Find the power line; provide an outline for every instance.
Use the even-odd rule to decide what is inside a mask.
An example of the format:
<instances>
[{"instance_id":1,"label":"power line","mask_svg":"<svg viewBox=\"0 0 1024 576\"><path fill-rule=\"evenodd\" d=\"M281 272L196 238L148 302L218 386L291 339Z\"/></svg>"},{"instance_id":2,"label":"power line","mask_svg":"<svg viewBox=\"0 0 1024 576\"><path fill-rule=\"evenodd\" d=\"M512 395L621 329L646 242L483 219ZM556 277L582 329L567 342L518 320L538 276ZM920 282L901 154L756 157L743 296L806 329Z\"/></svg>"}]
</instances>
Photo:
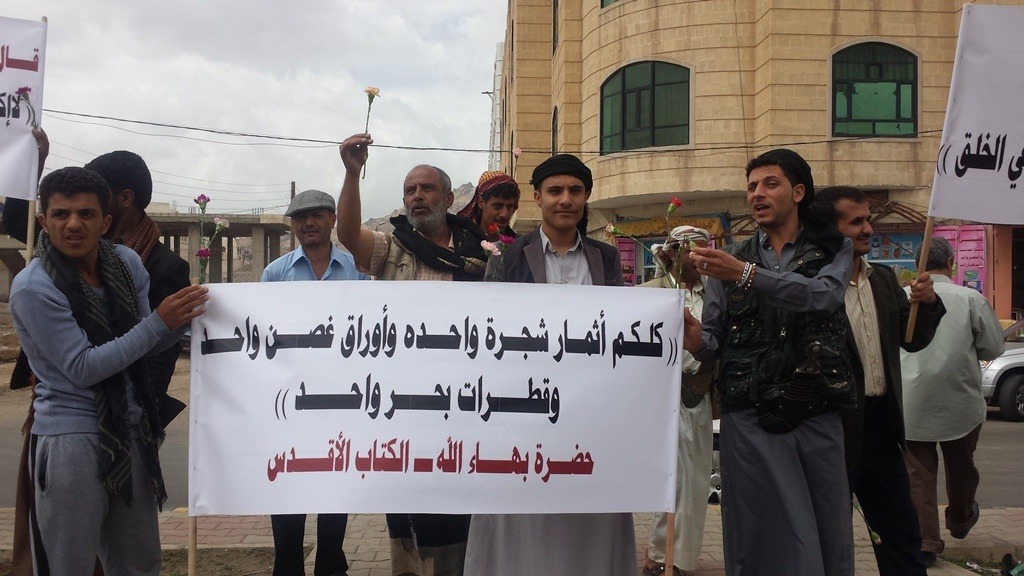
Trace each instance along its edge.
<instances>
[{"instance_id":1,"label":"power line","mask_svg":"<svg viewBox=\"0 0 1024 576\"><path fill-rule=\"evenodd\" d=\"M48 109L44 112L80 117L106 120L174 129L269 140L276 141L272 143L246 142L227 142L186 137L177 135L142 133L107 124L84 122L61 118L66 121L107 127L141 135L175 138L237 146L275 145L305 148L313 148L340 145L341 141L282 136L145 121ZM846 137L832 137L767 144L743 144L695 147L684 149L688 152L711 152L746 151L769 147L792 147L806 145L851 141L873 140L879 137L871 135ZM377 148L416 151L436 151L478 153L513 153L509 150L376 144L372 145ZM645 149L616 151L614 155L644 155L677 154L680 150L674 147L669 149L649 148ZM568 152L580 155L602 156L610 153L598 150L577 150ZM914 136L918 137L942 134L941 129L915 132ZM524 153L551 153L549 148L533 150L520 150ZM316 146L303 146L284 144L279 142L302 142L316 144Z\"/></svg>"},{"instance_id":2,"label":"power line","mask_svg":"<svg viewBox=\"0 0 1024 576\"><path fill-rule=\"evenodd\" d=\"M203 179L150 169L150 172L184 179L193 180L197 182L205 182L213 184L247 187L262 187L285 186L289 186L290 182L277 183L271 184L253 184L226 182L209 180ZM55 144L89 155L94 158L99 155L89 151L74 147L64 143L53 140L49 140L51 144Z\"/></svg>"}]
</instances>

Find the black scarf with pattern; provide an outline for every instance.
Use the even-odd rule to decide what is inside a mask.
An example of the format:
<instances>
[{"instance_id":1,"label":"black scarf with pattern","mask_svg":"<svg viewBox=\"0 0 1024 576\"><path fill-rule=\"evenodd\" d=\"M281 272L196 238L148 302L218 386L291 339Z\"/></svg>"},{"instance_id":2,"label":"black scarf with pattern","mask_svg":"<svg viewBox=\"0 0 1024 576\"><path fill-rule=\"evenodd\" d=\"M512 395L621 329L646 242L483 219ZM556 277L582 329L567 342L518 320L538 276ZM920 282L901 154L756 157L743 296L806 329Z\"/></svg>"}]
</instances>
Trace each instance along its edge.
<instances>
[{"instance_id":1,"label":"black scarf with pattern","mask_svg":"<svg viewBox=\"0 0 1024 576\"><path fill-rule=\"evenodd\" d=\"M135 391L136 400L143 409L141 423L143 465L147 468L158 503L161 507L167 496L158 459L158 448L164 437L164 431L160 428L157 404L149 381L145 359L138 359L127 368L92 386L99 424L100 460L100 481L109 494L121 497L130 507L133 499L131 476L132 472L131 435L125 377L130 377ZM97 264L105 297L102 301L73 265L52 244L48 235L41 233L39 239L36 254L43 269L69 301L73 317L95 347L124 335L140 321L135 285L129 270L117 255L113 245L101 239Z\"/></svg>"},{"instance_id":2,"label":"black scarf with pattern","mask_svg":"<svg viewBox=\"0 0 1024 576\"><path fill-rule=\"evenodd\" d=\"M455 281L481 281L486 267L487 256L480 243L487 238L473 222L463 217L448 213L446 219L452 238L453 250L438 245L414 229L405 214L389 219L395 228L393 233L403 246L415 255L420 262L435 270L452 273Z\"/></svg>"}]
</instances>

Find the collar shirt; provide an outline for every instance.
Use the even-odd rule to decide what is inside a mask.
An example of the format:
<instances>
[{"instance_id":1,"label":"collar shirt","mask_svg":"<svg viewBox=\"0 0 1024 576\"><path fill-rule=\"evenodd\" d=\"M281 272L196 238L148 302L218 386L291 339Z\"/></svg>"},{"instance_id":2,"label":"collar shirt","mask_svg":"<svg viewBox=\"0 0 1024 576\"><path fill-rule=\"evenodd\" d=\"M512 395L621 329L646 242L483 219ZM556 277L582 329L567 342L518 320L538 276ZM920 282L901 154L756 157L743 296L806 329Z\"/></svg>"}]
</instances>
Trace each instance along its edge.
<instances>
[{"instance_id":1,"label":"collar shirt","mask_svg":"<svg viewBox=\"0 0 1024 576\"><path fill-rule=\"evenodd\" d=\"M593 285L593 280L582 247L582 238L577 230L576 237L576 243L562 256L553 250L550 240L543 231L543 227L539 227L539 231L544 253L544 261L547 283L556 284Z\"/></svg>"},{"instance_id":2,"label":"collar shirt","mask_svg":"<svg viewBox=\"0 0 1024 576\"><path fill-rule=\"evenodd\" d=\"M876 306L869 279L873 271L866 258L860 257L860 270L857 276L851 280L845 294L846 311L863 368L865 392L866 397L884 396L886 390L886 385L879 334L879 329Z\"/></svg>"},{"instance_id":3,"label":"collar shirt","mask_svg":"<svg viewBox=\"0 0 1024 576\"><path fill-rule=\"evenodd\" d=\"M910 353L901 350L904 413L907 440L941 442L962 438L985 420L987 410L981 387L981 375L979 360L993 360L1005 350L1001 326L991 306L978 291L953 284L947 275L931 274L934 290L941 299L946 311L930 344L921 351Z\"/></svg>"},{"instance_id":4,"label":"collar shirt","mask_svg":"<svg viewBox=\"0 0 1024 576\"><path fill-rule=\"evenodd\" d=\"M260 281L269 281L362 280L368 279L367 275L357 270L353 257L332 245L331 250L331 260L322 277L318 278L314 275L311 263L301 246L279 258L266 267Z\"/></svg>"}]
</instances>

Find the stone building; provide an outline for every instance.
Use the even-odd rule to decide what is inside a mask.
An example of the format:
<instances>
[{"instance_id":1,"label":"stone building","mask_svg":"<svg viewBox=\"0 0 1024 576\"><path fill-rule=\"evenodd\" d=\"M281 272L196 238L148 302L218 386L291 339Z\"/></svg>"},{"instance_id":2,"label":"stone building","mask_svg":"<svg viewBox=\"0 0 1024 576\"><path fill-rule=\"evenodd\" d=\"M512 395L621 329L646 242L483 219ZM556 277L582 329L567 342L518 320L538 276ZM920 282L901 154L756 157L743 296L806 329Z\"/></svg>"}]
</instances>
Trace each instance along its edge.
<instances>
[{"instance_id":1,"label":"stone building","mask_svg":"<svg viewBox=\"0 0 1024 576\"><path fill-rule=\"evenodd\" d=\"M665 208L674 196L684 202L669 224L690 220L709 226L726 241L752 232L753 224L746 216L743 168L749 158L772 147L786 146L800 152L813 166L816 186L854 185L870 193L874 206L879 261L907 266L907 252L920 242L946 107L963 1L927 0L908 2L793 0L510 0L502 63L498 126L503 150L522 149L522 155L502 154L501 167L525 186L534 167L554 151L579 154L595 173L590 234L609 222L654 244L665 235ZM954 241L962 231L979 269L974 281L1006 319L1013 308L1024 308L1024 277L1012 278L1013 261L1024 271L1023 233L1009 226L962 227L970 222L937 222ZM526 231L538 225L539 213L533 202L523 201L515 227ZM637 249L635 282L643 279L643 252ZM625 266L629 264L631 245L619 240ZM1001 0L1003 4L1024 4L1024 0Z\"/></svg>"}]
</instances>

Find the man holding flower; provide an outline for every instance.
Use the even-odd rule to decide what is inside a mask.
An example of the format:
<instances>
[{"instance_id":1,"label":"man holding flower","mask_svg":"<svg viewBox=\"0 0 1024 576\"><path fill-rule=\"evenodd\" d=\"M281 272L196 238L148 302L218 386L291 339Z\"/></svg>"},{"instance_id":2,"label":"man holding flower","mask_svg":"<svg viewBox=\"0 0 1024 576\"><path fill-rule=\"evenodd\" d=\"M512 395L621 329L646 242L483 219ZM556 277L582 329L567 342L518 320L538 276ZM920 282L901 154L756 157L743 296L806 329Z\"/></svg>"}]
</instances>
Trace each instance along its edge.
<instances>
[{"instance_id":1,"label":"man holding flower","mask_svg":"<svg viewBox=\"0 0 1024 576\"><path fill-rule=\"evenodd\" d=\"M722 362L716 384L722 412L720 442L723 476L723 537L726 572L776 575L853 576L852 515L846 477L843 433L839 410L855 402L852 371L846 352L846 323L844 295L851 276L853 257L852 244L832 223L814 215L808 208L815 195L810 165L793 150L774 149L751 160L746 167L746 199L758 228L754 236L721 250L693 247L691 258L708 278L701 321L686 311L684 348L702 362Z\"/></svg>"},{"instance_id":2,"label":"man holding flower","mask_svg":"<svg viewBox=\"0 0 1024 576\"><path fill-rule=\"evenodd\" d=\"M708 470L712 467L713 444L711 386L713 364L703 364L684 351L682 357L681 403L679 417L676 488L676 506L674 530L674 567L670 571L665 565L667 544L667 513L655 514L643 575L680 574L676 568L683 570L695 570L701 549L709 490ZM647 288L665 288L685 290L686 309L696 317L701 317L704 301L704 291L707 280L700 272L690 256L691 247L706 248L710 240L709 231L685 225L674 227L663 247L656 250L655 257L661 260L656 277L640 286Z\"/></svg>"},{"instance_id":3,"label":"man holding flower","mask_svg":"<svg viewBox=\"0 0 1024 576\"><path fill-rule=\"evenodd\" d=\"M351 252L359 269L379 279L389 280L478 281L483 278L488 257L481 244L485 237L473 221L447 212L454 202L450 178L442 169L428 165L415 166L405 177L403 192L405 214L392 218L395 233L387 234L363 228L361 224L360 171L367 161L369 146L374 142L368 133L348 137L339 148L346 170L344 183L337 204L337 237ZM391 545L392 572L396 575L409 574L421 576L462 576L469 525L469 515L419 514L387 514L387 522Z\"/></svg>"}]
</instances>

